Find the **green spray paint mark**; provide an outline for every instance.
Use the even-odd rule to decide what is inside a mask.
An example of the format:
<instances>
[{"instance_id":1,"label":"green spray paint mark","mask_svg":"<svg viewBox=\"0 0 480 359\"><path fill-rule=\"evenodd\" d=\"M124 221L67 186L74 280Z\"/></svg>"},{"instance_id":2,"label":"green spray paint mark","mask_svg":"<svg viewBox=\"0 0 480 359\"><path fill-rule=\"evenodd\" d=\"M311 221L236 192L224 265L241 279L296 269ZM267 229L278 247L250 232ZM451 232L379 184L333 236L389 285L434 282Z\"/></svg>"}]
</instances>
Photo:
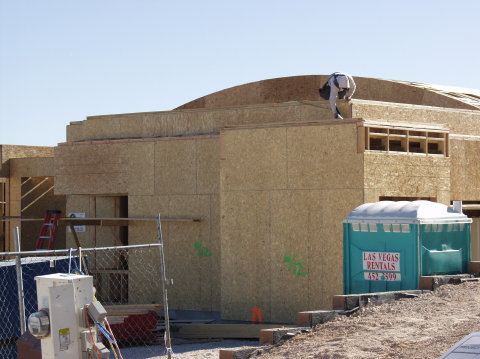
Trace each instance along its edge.
<instances>
[{"instance_id":1,"label":"green spray paint mark","mask_svg":"<svg viewBox=\"0 0 480 359\"><path fill-rule=\"evenodd\" d=\"M212 256L212 253L210 253L208 247L203 247L202 241L195 241L194 244L194 249L198 251L199 256L204 257L208 257Z\"/></svg>"},{"instance_id":2,"label":"green spray paint mark","mask_svg":"<svg viewBox=\"0 0 480 359\"><path fill-rule=\"evenodd\" d=\"M290 271L296 275L303 276L305 276L309 274L306 272L302 272L303 264L300 262L299 261L295 262L295 256L284 256L284 261L285 263L289 263L289 271Z\"/></svg>"}]
</instances>

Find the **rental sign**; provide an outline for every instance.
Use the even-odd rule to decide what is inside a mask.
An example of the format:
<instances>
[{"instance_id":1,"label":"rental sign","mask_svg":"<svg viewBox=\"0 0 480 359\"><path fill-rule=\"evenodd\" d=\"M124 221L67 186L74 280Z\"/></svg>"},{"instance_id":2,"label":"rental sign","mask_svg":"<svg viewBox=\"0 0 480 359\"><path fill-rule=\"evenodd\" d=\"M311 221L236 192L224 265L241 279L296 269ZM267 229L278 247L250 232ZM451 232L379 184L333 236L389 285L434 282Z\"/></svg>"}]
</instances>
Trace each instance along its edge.
<instances>
[{"instance_id":1,"label":"rental sign","mask_svg":"<svg viewBox=\"0 0 480 359\"><path fill-rule=\"evenodd\" d=\"M394 252L362 252L363 260L364 280L385 281L401 281L401 273L391 273L394 272L400 272L400 253ZM376 271L374 272L368 272L370 271Z\"/></svg>"}]
</instances>

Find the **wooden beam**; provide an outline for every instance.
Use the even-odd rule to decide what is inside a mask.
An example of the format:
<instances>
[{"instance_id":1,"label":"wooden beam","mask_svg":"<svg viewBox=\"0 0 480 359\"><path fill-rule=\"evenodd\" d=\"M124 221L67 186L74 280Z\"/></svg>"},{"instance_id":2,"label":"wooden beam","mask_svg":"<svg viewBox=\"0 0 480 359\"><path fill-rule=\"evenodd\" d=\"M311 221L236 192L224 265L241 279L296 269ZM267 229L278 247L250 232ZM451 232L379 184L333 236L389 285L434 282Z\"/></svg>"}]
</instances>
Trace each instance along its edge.
<instances>
[{"instance_id":1,"label":"wooden beam","mask_svg":"<svg viewBox=\"0 0 480 359\"><path fill-rule=\"evenodd\" d=\"M220 349L219 354L219 359L247 359L256 356L256 352L262 347L256 347L252 346L250 347L239 349Z\"/></svg>"},{"instance_id":2,"label":"wooden beam","mask_svg":"<svg viewBox=\"0 0 480 359\"><path fill-rule=\"evenodd\" d=\"M182 338L195 338L199 339L216 338L228 338L251 339L259 339L261 330L279 328L280 324L186 324L178 327L178 329L171 333L173 337ZM288 328L293 328L297 326L284 326Z\"/></svg>"},{"instance_id":3,"label":"wooden beam","mask_svg":"<svg viewBox=\"0 0 480 359\"><path fill-rule=\"evenodd\" d=\"M126 226L133 225L144 222L150 222L158 220L154 217L142 218L76 218L65 217L59 219L59 225L64 225L69 226L70 224L77 225L84 225L107 226ZM44 221L44 218L24 218L20 216L2 216L1 219L3 221L20 221L24 222L37 221ZM199 218L162 218L161 221L164 222L199 222L202 220Z\"/></svg>"}]
</instances>

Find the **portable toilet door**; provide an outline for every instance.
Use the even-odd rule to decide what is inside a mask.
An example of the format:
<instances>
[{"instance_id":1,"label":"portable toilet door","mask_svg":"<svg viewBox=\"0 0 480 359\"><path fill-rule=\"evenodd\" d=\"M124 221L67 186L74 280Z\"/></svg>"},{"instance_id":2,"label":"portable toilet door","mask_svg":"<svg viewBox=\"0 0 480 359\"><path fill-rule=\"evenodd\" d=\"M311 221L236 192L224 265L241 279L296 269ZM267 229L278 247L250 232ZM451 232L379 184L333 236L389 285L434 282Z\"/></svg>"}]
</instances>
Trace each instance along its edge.
<instances>
[{"instance_id":1,"label":"portable toilet door","mask_svg":"<svg viewBox=\"0 0 480 359\"><path fill-rule=\"evenodd\" d=\"M443 204L427 201L382 201L374 203L366 203L354 209L344 221L344 294L350 294L402 290L417 289L420 275L431 275L440 272L456 271L464 269L468 263L470 254L469 245L469 223L471 219Z\"/></svg>"},{"instance_id":2,"label":"portable toilet door","mask_svg":"<svg viewBox=\"0 0 480 359\"><path fill-rule=\"evenodd\" d=\"M345 222L344 227L344 294L353 294L390 291L414 289L418 287L418 256L417 225L394 223L365 223Z\"/></svg>"}]
</instances>

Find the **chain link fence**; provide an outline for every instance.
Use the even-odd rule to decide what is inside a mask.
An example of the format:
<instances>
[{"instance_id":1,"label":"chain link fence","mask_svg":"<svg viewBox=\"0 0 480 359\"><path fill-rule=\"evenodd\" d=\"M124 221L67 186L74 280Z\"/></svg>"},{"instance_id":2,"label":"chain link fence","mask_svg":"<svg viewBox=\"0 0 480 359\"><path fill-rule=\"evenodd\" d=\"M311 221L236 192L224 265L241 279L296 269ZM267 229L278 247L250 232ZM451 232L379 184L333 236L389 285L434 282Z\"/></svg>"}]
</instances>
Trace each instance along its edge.
<instances>
[{"instance_id":1,"label":"chain link fence","mask_svg":"<svg viewBox=\"0 0 480 359\"><path fill-rule=\"evenodd\" d=\"M149 358L165 355L163 343L164 325L162 318L162 297L159 243L146 245L67 250L0 253L0 358L17 358L17 341L22 335L22 306L24 302L24 317L28 318L31 313L38 311L36 285L33 277L56 273L72 273L87 274L93 277L96 298L106 309L109 323L121 350L124 348L129 353L128 358ZM19 270L19 257L21 261L23 292L23 301L17 278Z\"/></svg>"}]
</instances>

